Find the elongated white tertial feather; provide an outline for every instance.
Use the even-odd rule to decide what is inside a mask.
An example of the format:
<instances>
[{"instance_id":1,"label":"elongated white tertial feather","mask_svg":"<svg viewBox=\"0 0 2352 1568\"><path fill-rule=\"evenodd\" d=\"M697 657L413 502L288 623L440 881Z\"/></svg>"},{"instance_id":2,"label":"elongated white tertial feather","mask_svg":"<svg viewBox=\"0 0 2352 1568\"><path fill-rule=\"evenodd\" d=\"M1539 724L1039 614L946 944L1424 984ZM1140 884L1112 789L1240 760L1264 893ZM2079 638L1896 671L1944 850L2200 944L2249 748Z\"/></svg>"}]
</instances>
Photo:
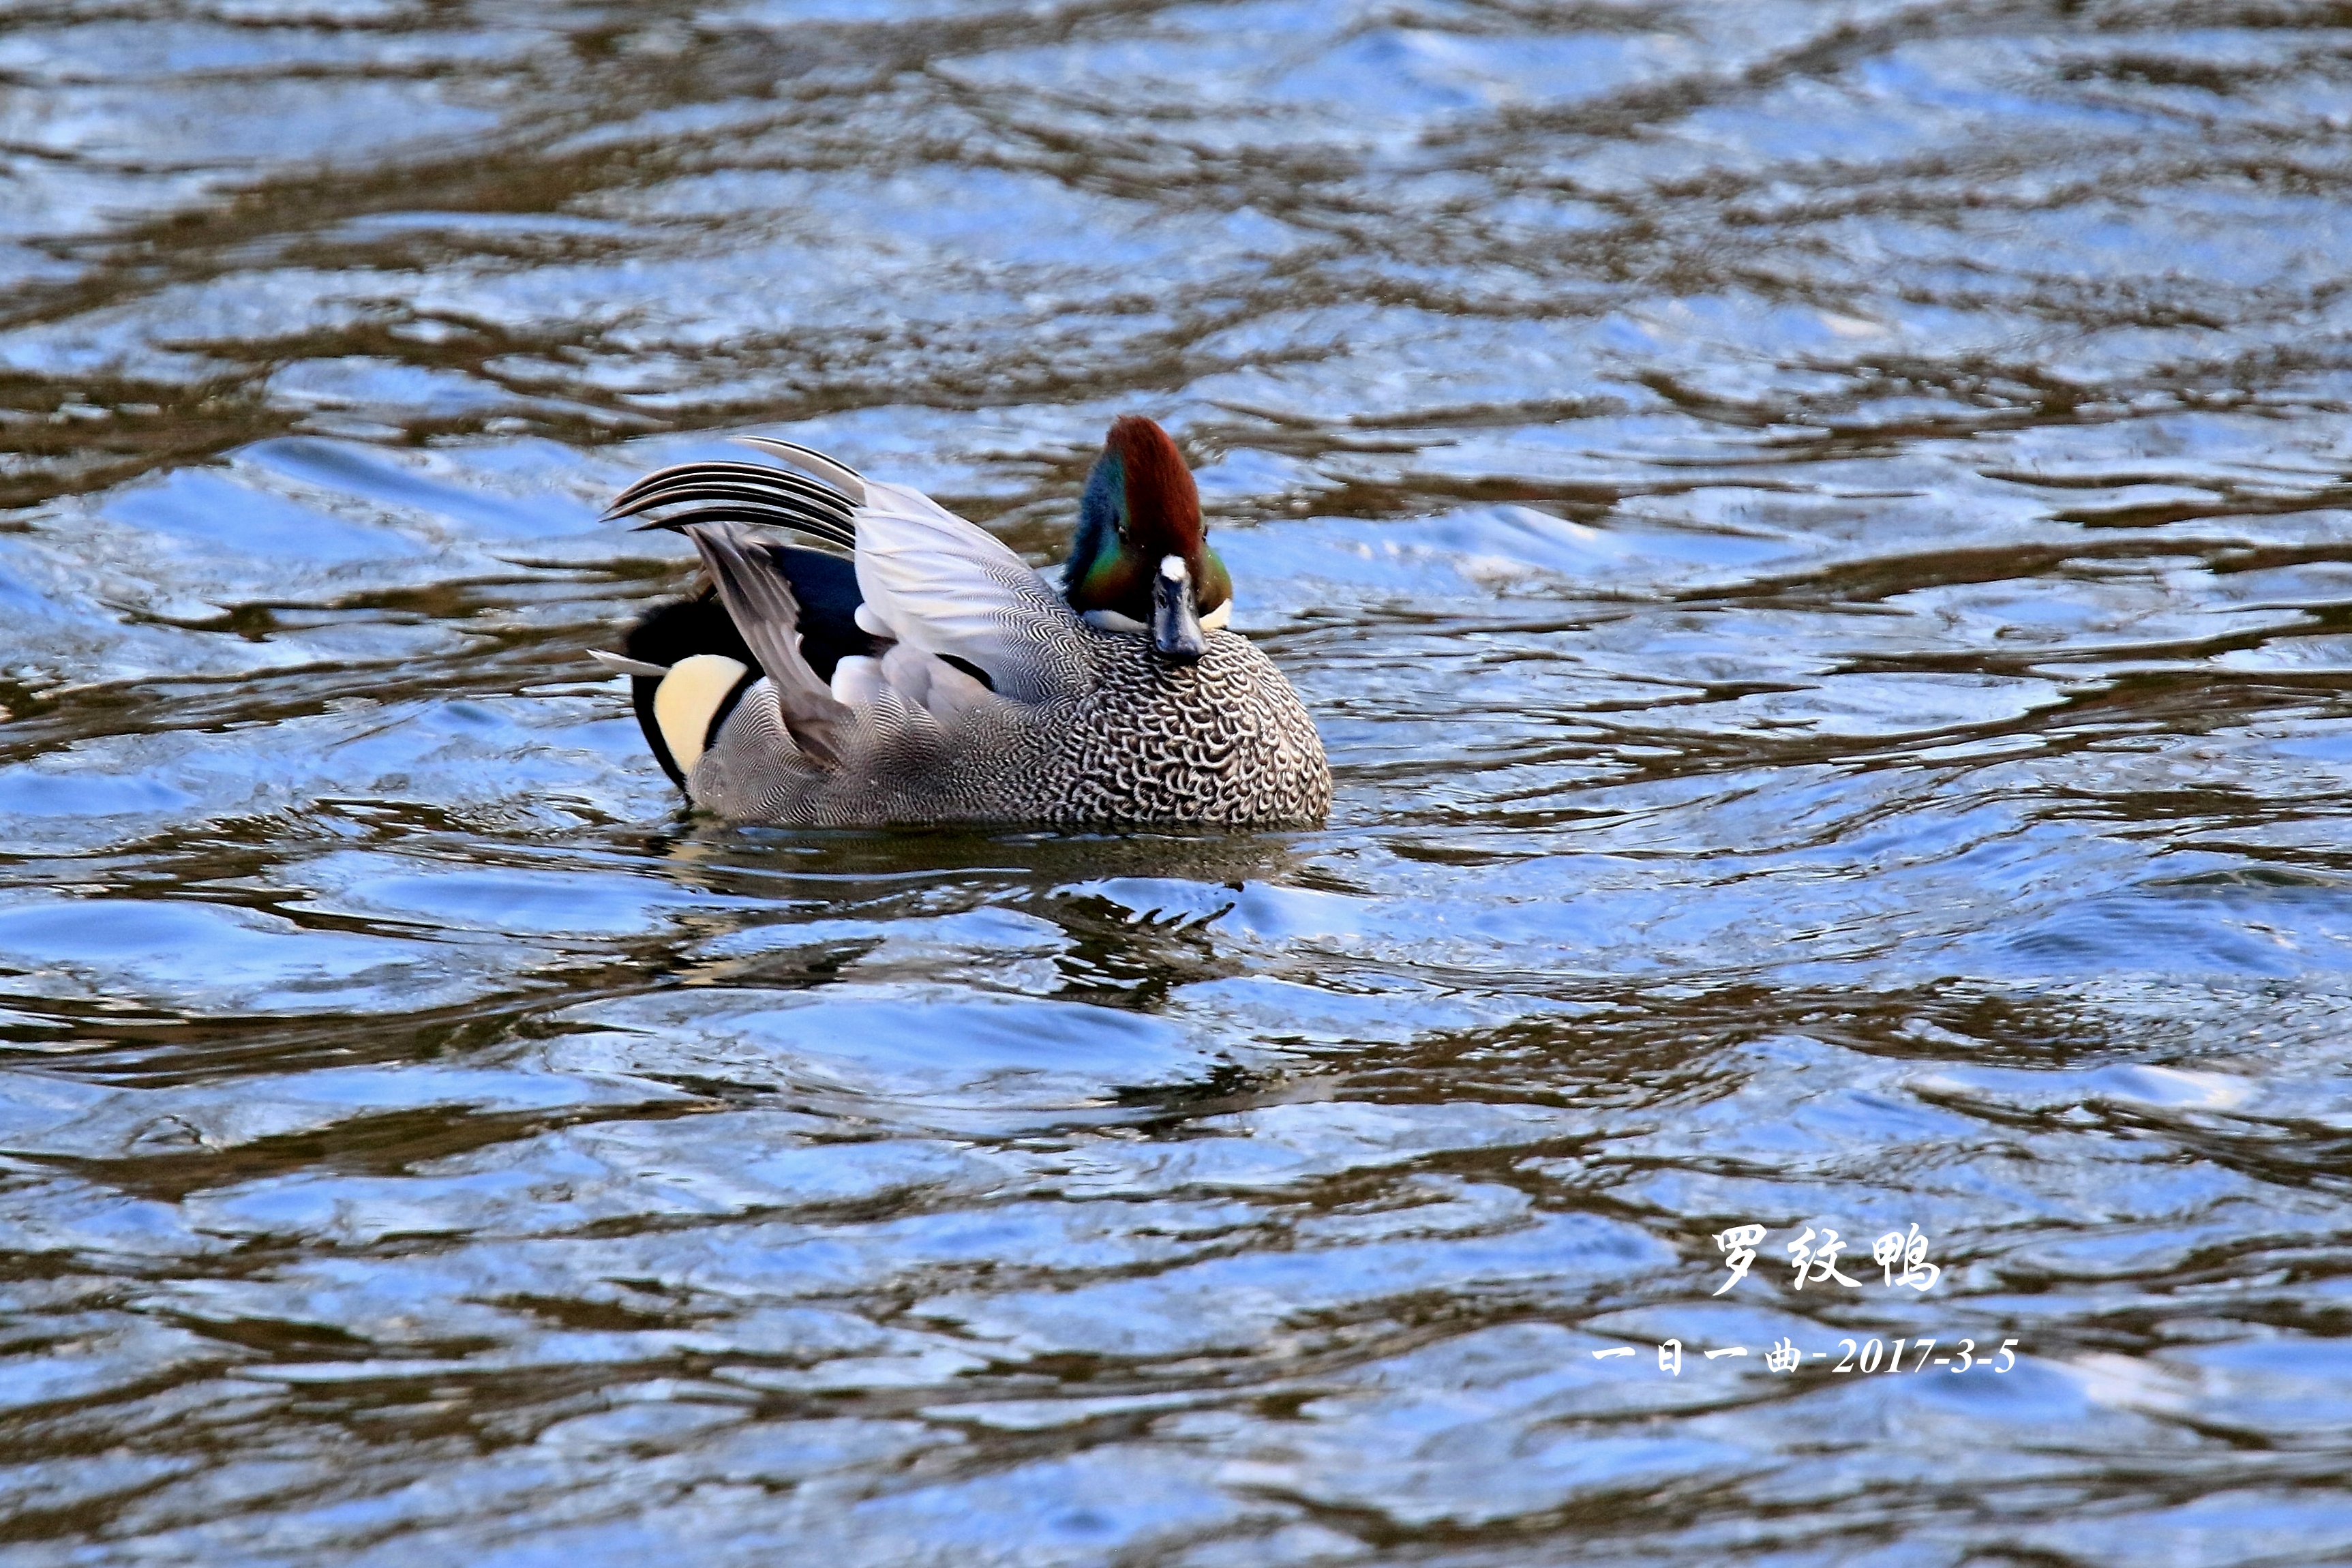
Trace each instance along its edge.
<instances>
[{"instance_id":1,"label":"elongated white tertial feather","mask_svg":"<svg viewBox=\"0 0 2352 1568\"><path fill-rule=\"evenodd\" d=\"M830 688L836 701L852 708L871 708L877 701L881 681L878 659L871 656L848 655L837 661Z\"/></svg>"},{"instance_id":2,"label":"elongated white tertial feather","mask_svg":"<svg viewBox=\"0 0 2352 1568\"><path fill-rule=\"evenodd\" d=\"M866 503L856 511L857 578L865 605L893 637L929 654L960 657L987 673L998 696L1033 703L1085 689L1091 674L1085 635L1068 604L1001 541L908 487L869 480Z\"/></svg>"}]
</instances>

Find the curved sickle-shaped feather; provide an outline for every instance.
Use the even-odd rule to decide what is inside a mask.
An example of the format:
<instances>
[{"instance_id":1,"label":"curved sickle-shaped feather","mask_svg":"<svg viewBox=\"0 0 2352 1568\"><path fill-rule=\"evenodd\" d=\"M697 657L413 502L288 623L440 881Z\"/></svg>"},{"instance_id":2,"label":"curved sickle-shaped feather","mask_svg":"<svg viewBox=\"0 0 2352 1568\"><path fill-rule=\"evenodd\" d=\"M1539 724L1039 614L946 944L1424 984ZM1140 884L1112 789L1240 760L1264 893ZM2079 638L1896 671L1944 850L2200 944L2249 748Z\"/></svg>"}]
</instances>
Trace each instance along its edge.
<instances>
[{"instance_id":1,"label":"curved sickle-shaped feather","mask_svg":"<svg viewBox=\"0 0 2352 1568\"><path fill-rule=\"evenodd\" d=\"M855 538L851 532L827 521L786 514L777 508L717 505L698 507L667 517L639 523L635 531L667 530L683 533L699 524L742 524L797 530L845 552L855 552Z\"/></svg>"},{"instance_id":2,"label":"curved sickle-shaped feather","mask_svg":"<svg viewBox=\"0 0 2352 1568\"><path fill-rule=\"evenodd\" d=\"M827 456L794 443L766 437L741 437L735 438L742 443L774 454L803 468L835 487L860 506L866 503L866 480L856 470Z\"/></svg>"},{"instance_id":3,"label":"curved sickle-shaped feather","mask_svg":"<svg viewBox=\"0 0 2352 1568\"><path fill-rule=\"evenodd\" d=\"M851 500L838 490L793 471L762 464L712 460L677 465L655 471L630 484L612 503L614 510L638 504L683 485L708 482L738 482L787 493L846 517L854 508Z\"/></svg>"},{"instance_id":4,"label":"curved sickle-shaped feather","mask_svg":"<svg viewBox=\"0 0 2352 1568\"><path fill-rule=\"evenodd\" d=\"M792 528L840 550L855 552L854 503L840 490L791 470L761 464L723 461L699 461L669 467L644 477L623 490L604 516L609 521L643 515L661 507L694 504L697 510L639 525L680 530L698 522L738 522Z\"/></svg>"},{"instance_id":5,"label":"curved sickle-shaped feather","mask_svg":"<svg viewBox=\"0 0 2352 1568\"><path fill-rule=\"evenodd\" d=\"M714 502L725 505L732 521L766 521L800 530L845 549L854 549L854 528L847 516L817 510L795 499L786 500L756 487L727 484L680 485L667 493L642 499L628 507L617 507L606 514L607 521L616 521L671 505ZM641 523L640 528L677 526L677 518Z\"/></svg>"},{"instance_id":6,"label":"curved sickle-shaped feather","mask_svg":"<svg viewBox=\"0 0 2352 1568\"><path fill-rule=\"evenodd\" d=\"M747 503L786 506L794 510L813 510L847 523L854 514L845 504L830 508L793 493L758 484L720 479L698 481L680 479L656 491L614 503L605 515L609 520L638 515L665 505L691 500L741 500Z\"/></svg>"},{"instance_id":7,"label":"curved sickle-shaped feather","mask_svg":"<svg viewBox=\"0 0 2352 1568\"><path fill-rule=\"evenodd\" d=\"M747 505L772 507L794 517L807 517L845 531L850 527L854 509L841 494L783 470L753 465L683 465L641 480L617 497L604 515L606 521L643 514L660 507L686 501L707 500L736 500Z\"/></svg>"}]
</instances>

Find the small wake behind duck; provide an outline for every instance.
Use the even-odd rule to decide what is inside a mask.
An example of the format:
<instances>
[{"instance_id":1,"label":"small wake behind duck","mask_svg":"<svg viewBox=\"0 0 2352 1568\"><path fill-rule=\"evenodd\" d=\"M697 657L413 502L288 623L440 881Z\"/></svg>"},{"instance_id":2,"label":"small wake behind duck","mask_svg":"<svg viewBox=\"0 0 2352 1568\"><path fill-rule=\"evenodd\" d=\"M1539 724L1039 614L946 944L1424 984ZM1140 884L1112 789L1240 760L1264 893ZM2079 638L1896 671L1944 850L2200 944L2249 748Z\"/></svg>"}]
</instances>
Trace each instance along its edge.
<instances>
[{"instance_id":1,"label":"small wake behind duck","mask_svg":"<svg viewBox=\"0 0 2352 1568\"><path fill-rule=\"evenodd\" d=\"M680 508L640 526L676 529L695 543L710 581L698 595L656 607L629 631L623 654L593 656L631 676L636 712L655 757L694 803L734 821L821 826L966 823L1248 828L1319 826L1328 813L1332 781L1319 736L1288 682L1266 658L1230 628L1231 579L1205 540L1196 488L1172 440L1149 418L1118 419L1090 475L1060 592L998 540L911 488L869 479L827 457L780 440L747 439L802 471L750 462L699 462L657 471L624 490L608 515L620 519ZM777 528L814 542L786 543L762 534Z\"/></svg>"}]
</instances>

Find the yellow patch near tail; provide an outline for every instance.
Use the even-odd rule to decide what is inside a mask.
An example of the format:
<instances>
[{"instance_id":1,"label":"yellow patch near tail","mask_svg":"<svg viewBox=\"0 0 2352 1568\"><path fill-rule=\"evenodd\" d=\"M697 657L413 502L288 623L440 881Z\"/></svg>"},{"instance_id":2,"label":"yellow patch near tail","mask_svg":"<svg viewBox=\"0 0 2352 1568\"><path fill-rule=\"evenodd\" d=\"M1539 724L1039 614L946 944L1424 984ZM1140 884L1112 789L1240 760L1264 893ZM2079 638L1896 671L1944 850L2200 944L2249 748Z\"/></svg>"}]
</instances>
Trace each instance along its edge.
<instances>
[{"instance_id":1,"label":"yellow patch near tail","mask_svg":"<svg viewBox=\"0 0 2352 1568\"><path fill-rule=\"evenodd\" d=\"M713 718L728 694L750 669L743 662L720 655L698 654L678 660L661 681L654 695L653 707L657 727L680 773L690 775L708 745Z\"/></svg>"}]
</instances>

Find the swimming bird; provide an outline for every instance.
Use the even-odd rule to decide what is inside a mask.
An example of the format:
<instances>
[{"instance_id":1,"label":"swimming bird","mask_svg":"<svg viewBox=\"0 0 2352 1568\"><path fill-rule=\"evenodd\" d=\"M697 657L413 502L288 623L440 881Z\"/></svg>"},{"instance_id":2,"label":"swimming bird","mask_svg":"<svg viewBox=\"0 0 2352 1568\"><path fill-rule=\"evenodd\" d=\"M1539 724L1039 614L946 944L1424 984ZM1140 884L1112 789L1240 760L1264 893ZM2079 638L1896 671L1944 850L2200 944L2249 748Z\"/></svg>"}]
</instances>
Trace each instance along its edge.
<instances>
[{"instance_id":1,"label":"swimming bird","mask_svg":"<svg viewBox=\"0 0 2352 1568\"><path fill-rule=\"evenodd\" d=\"M606 515L679 531L694 543L710 581L699 594L656 607L629 630L621 653L593 656L631 677L636 713L654 756L693 803L730 820L813 826L964 823L1257 828L1320 825L1328 812L1332 783L1320 738L1289 683L1265 656L1230 628L1231 577L1205 539L1196 485L1172 439L1150 418L1118 418L1089 475L1058 591L998 539L910 487L869 479L820 452L769 437L743 439L791 465L707 460L658 470L625 489ZM808 543L768 536L786 529Z\"/></svg>"}]
</instances>

